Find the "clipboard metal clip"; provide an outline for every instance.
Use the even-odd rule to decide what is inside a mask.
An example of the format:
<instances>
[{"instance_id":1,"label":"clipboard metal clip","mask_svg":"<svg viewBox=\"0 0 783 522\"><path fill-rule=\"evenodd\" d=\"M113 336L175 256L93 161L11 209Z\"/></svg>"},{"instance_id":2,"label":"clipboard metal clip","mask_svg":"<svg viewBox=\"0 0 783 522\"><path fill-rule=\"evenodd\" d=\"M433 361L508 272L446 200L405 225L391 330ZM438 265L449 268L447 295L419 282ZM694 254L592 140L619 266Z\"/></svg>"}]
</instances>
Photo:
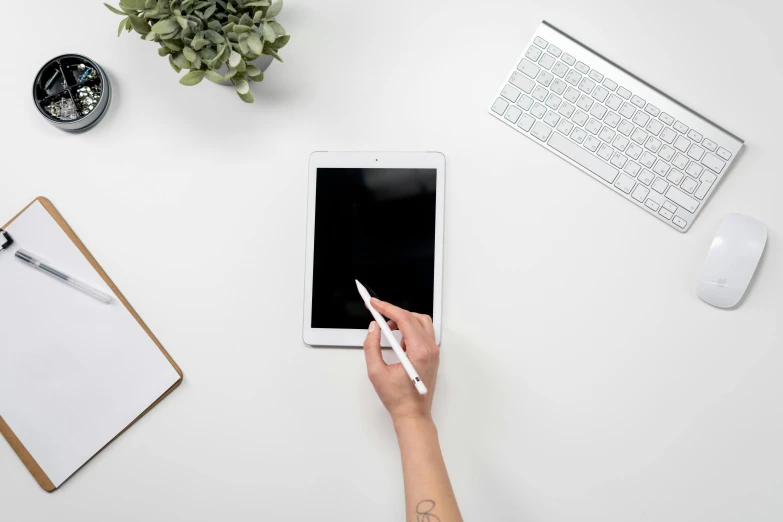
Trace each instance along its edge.
<instances>
[{"instance_id":1,"label":"clipboard metal clip","mask_svg":"<svg viewBox=\"0 0 783 522\"><path fill-rule=\"evenodd\" d=\"M14 242L10 235L0 227L0 252L9 248Z\"/></svg>"}]
</instances>

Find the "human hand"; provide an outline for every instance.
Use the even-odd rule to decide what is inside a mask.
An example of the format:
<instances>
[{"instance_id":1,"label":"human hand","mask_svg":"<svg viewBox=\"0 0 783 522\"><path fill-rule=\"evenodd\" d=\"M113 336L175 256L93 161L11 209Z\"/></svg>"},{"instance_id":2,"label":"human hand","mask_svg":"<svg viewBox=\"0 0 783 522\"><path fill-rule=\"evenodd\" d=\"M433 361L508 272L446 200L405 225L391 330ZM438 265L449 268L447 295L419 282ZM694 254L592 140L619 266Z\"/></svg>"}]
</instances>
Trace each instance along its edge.
<instances>
[{"instance_id":1,"label":"human hand","mask_svg":"<svg viewBox=\"0 0 783 522\"><path fill-rule=\"evenodd\" d=\"M391 330L400 329L403 338L401 345L428 390L427 395L421 396L400 363L388 365L382 358L380 342L382 333L379 326L373 321L370 325L368 334L364 344L368 375L379 397L395 422L405 419L431 419L432 402L436 384L439 363L440 347L436 344L433 323L429 316L413 313L374 298L371 304L378 312L391 319L388 323Z\"/></svg>"}]
</instances>

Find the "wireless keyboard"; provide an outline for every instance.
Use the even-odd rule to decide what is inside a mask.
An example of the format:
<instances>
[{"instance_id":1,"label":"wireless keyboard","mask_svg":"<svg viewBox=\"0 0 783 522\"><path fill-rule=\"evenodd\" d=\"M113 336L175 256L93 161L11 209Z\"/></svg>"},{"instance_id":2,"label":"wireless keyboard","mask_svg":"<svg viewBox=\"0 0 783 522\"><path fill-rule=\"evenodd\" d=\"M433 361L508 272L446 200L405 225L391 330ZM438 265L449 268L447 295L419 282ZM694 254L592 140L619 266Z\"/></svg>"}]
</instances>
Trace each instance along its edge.
<instances>
[{"instance_id":1,"label":"wireless keyboard","mask_svg":"<svg viewBox=\"0 0 783 522\"><path fill-rule=\"evenodd\" d=\"M733 162L745 142L718 126L544 21L502 85L489 110L493 116L569 162L649 213L681 232L686 232Z\"/></svg>"}]
</instances>

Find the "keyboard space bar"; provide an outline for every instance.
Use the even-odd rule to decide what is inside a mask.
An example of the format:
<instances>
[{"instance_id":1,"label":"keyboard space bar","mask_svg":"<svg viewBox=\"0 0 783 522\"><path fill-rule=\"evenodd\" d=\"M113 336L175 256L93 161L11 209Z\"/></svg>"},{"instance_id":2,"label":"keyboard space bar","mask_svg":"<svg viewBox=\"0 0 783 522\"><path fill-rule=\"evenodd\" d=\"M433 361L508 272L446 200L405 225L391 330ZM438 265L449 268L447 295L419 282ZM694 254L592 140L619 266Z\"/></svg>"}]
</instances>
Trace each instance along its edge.
<instances>
[{"instance_id":1,"label":"keyboard space bar","mask_svg":"<svg viewBox=\"0 0 783 522\"><path fill-rule=\"evenodd\" d=\"M618 170L609 165L579 146L558 133L554 133L548 143L551 147L598 176L611 185L617 176Z\"/></svg>"}]
</instances>

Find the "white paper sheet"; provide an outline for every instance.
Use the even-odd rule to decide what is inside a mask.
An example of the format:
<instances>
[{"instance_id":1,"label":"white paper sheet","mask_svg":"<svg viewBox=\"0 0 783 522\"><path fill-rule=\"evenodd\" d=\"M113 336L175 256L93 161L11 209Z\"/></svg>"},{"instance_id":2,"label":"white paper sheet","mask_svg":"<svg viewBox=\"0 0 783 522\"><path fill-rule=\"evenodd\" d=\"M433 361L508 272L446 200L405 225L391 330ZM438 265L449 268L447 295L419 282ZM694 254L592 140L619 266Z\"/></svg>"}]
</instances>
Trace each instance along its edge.
<instances>
[{"instance_id":1,"label":"white paper sheet","mask_svg":"<svg viewBox=\"0 0 783 522\"><path fill-rule=\"evenodd\" d=\"M110 294L114 294L40 203L36 202L7 228L16 243L7 251L0 252L0 414L57 488L61 484L173 385L180 376L128 311L117 299L107 305L23 263L14 257L16 249L23 248L44 259L63 272Z\"/></svg>"}]
</instances>

